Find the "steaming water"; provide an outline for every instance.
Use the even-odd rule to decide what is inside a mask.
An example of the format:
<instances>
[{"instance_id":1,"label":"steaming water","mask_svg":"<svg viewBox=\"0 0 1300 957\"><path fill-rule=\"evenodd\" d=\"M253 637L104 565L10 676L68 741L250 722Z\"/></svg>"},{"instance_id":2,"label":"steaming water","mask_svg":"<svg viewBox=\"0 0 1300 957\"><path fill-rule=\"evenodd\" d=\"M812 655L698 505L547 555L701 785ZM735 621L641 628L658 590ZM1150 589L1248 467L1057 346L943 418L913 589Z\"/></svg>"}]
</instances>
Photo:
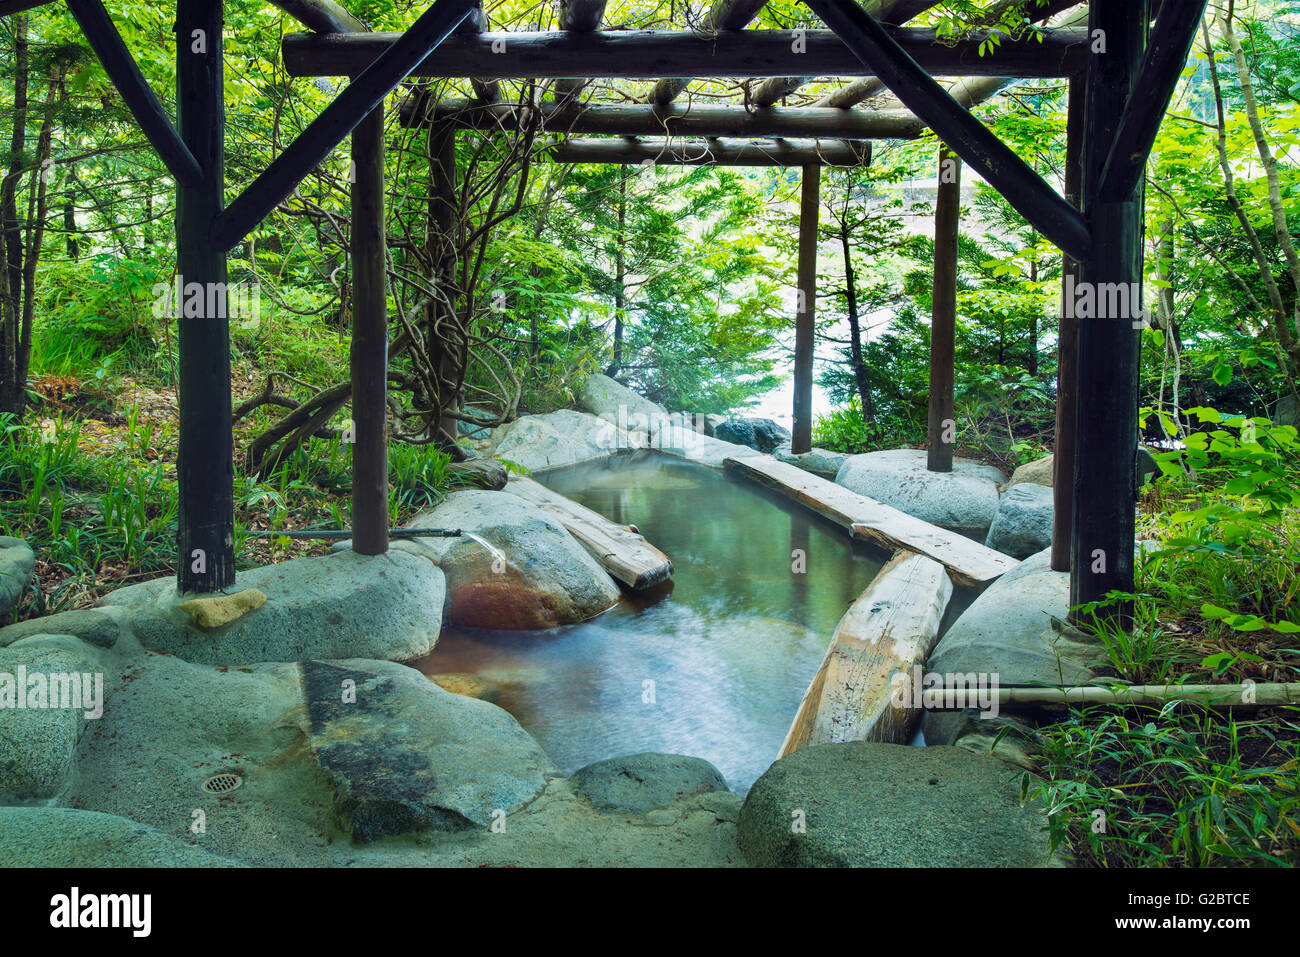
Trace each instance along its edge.
<instances>
[{"instance_id":1,"label":"steaming water","mask_svg":"<svg viewBox=\"0 0 1300 957\"><path fill-rule=\"evenodd\" d=\"M633 524L674 561L674 581L651 595L626 596L616 607L589 622L547 631L517 632L444 629L436 651L415 665L427 674L469 671L501 686L498 704L513 714L566 773L600 758L645 751L698 755L716 765L732 789L743 793L772 762L840 618L880 569L882 555L852 547L841 530L767 492L726 478L712 470L651 452L603 464L579 466L538 477L548 486L622 524ZM792 550L806 555L806 574L792 573Z\"/></svg>"}]
</instances>

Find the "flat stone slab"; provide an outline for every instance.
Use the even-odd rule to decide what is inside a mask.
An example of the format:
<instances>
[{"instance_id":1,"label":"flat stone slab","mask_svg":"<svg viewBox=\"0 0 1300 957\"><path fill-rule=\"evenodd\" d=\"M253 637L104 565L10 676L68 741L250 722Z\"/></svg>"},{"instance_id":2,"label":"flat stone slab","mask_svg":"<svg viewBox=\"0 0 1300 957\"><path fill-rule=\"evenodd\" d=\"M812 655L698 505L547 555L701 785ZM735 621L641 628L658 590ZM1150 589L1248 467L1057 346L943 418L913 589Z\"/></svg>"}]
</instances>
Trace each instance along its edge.
<instances>
[{"instance_id":1,"label":"flat stone slab","mask_svg":"<svg viewBox=\"0 0 1300 957\"><path fill-rule=\"evenodd\" d=\"M739 824L740 844L751 867L1040 867L1052 863L1045 818L1034 806L1020 806L1020 771L997 760L952 747L915 748L893 744L850 742L803 748L779 760L753 785L742 807Z\"/></svg>"},{"instance_id":2,"label":"flat stone slab","mask_svg":"<svg viewBox=\"0 0 1300 957\"><path fill-rule=\"evenodd\" d=\"M235 867L236 863L167 835L156 829L116 815L69 808L34 806L0 807L0 866L23 868L50 867L72 868L161 867Z\"/></svg>"},{"instance_id":3,"label":"flat stone slab","mask_svg":"<svg viewBox=\"0 0 1300 957\"><path fill-rule=\"evenodd\" d=\"M174 578L158 579L113 592L101 599L100 605L127 607L133 632L143 645L198 663L219 664L296 661L313 657L359 657L405 660L426 654L434 648L441 629L446 586L443 572L428 561L395 548L380 556L363 556L344 550L325 556L296 559L239 573L229 595L253 588L265 595L265 603L218 627L206 628L179 606L189 601L213 596L176 593Z\"/></svg>"},{"instance_id":4,"label":"flat stone slab","mask_svg":"<svg viewBox=\"0 0 1300 957\"><path fill-rule=\"evenodd\" d=\"M310 730L310 748L335 787L334 822L360 844L427 827L444 832L486 827L536 798L555 769L547 755L507 712L487 702L447 692L412 669L358 660L302 663L302 679Z\"/></svg>"},{"instance_id":5,"label":"flat stone slab","mask_svg":"<svg viewBox=\"0 0 1300 957\"><path fill-rule=\"evenodd\" d=\"M639 814L668 806L682 799L701 794L728 791L725 779L712 764L700 758L652 752L646 752L594 762L574 772L569 781L574 791L584 796L599 811L610 813L629 812Z\"/></svg>"},{"instance_id":6,"label":"flat stone slab","mask_svg":"<svg viewBox=\"0 0 1300 957\"><path fill-rule=\"evenodd\" d=\"M931 524L982 539L986 535L998 508L998 486L1007 479L1004 474L991 466L963 459L953 459L953 471L946 473L932 472L927 469L927 451L913 449L893 449L851 456L845 461L835 479L838 484L859 494L874 499Z\"/></svg>"}]
</instances>

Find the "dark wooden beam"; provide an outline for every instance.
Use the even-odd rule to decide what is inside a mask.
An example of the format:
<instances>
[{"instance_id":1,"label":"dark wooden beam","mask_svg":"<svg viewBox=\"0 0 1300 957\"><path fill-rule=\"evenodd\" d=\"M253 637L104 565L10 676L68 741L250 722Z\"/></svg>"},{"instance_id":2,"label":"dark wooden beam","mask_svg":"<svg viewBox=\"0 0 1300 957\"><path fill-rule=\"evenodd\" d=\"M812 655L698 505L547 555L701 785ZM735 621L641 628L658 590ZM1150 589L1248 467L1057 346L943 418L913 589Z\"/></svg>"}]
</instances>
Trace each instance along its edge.
<instances>
[{"instance_id":1,"label":"dark wooden beam","mask_svg":"<svg viewBox=\"0 0 1300 957\"><path fill-rule=\"evenodd\" d=\"M478 0L478 4L470 16L465 19L455 31L455 35L472 36L486 31L488 24L487 16L482 1ZM500 99L500 85L499 81L477 77L471 77L470 82L476 101L483 103L491 103Z\"/></svg>"},{"instance_id":2,"label":"dark wooden beam","mask_svg":"<svg viewBox=\"0 0 1300 957\"><path fill-rule=\"evenodd\" d=\"M330 154L366 115L379 106L394 88L475 9L478 0L436 0L404 34L389 37L382 53L365 67L348 86L220 216L214 226L213 240L227 250L238 242L292 192L304 176ZM329 35L324 40L345 36L369 38L370 34Z\"/></svg>"},{"instance_id":3,"label":"dark wooden beam","mask_svg":"<svg viewBox=\"0 0 1300 957\"><path fill-rule=\"evenodd\" d=\"M386 287L387 252L384 219L384 110L378 107L353 129L351 147L354 177L351 193L352 204L351 261L353 284L351 362L353 429L352 551L366 555L384 554L388 547L388 513L387 358L388 349Z\"/></svg>"},{"instance_id":4,"label":"dark wooden beam","mask_svg":"<svg viewBox=\"0 0 1300 957\"><path fill-rule=\"evenodd\" d=\"M410 100L403 104L401 120L404 126L449 122L460 128L513 131L535 121L540 111L543 131L578 135L738 137L795 137L858 140L891 138L904 139L919 137L925 130L924 123L906 111L874 112L796 107L749 110L741 106L669 106L661 108L646 104L615 104L593 103L566 106L549 102L523 109L516 104L503 103L480 106L461 99L432 103L423 116L413 115L419 105Z\"/></svg>"},{"instance_id":5,"label":"dark wooden beam","mask_svg":"<svg viewBox=\"0 0 1300 957\"><path fill-rule=\"evenodd\" d=\"M817 238L820 204L820 164L810 164L802 167L798 251L798 290L796 308L794 367L793 424L791 450L795 455L805 453L811 450L812 415L812 395L816 310L816 282Z\"/></svg>"},{"instance_id":6,"label":"dark wooden beam","mask_svg":"<svg viewBox=\"0 0 1300 957\"><path fill-rule=\"evenodd\" d=\"M1110 150L1102 177L1099 198L1103 201L1116 201L1132 194L1143 175L1148 157L1190 51L1206 5L1206 0L1182 0L1163 5L1150 36L1142 69L1124 109L1114 144Z\"/></svg>"},{"instance_id":7,"label":"dark wooden beam","mask_svg":"<svg viewBox=\"0 0 1300 957\"><path fill-rule=\"evenodd\" d=\"M177 474L179 496L177 581L179 591L215 592L233 584L235 580L233 486L233 451L226 248L211 242L210 226L221 209L224 192L224 142L225 120L221 0L177 0L177 54L178 124L181 138L204 173L199 184L178 183L176 216L177 280L182 290L197 290L197 315L184 308L177 319L179 435ZM196 52L197 37L203 37L203 51Z\"/></svg>"},{"instance_id":8,"label":"dark wooden beam","mask_svg":"<svg viewBox=\"0 0 1300 957\"><path fill-rule=\"evenodd\" d=\"M333 0L269 0L273 5L279 8L310 29L319 33L369 32L369 27Z\"/></svg>"},{"instance_id":9,"label":"dark wooden beam","mask_svg":"<svg viewBox=\"0 0 1300 957\"><path fill-rule=\"evenodd\" d=\"M766 0L716 0L696 29L702 34L707 35L720 31L738 32L754 19L766 4ZM671 76L664 75L658 80L648 100L661 106L671 103L689 84L690 78L681 75Z\"/></svg>"},{"instance_id":10,"label":"dark wooden beam","mask_svg":"<svg viewBox=\"0 0 1300 957\"><path fill-rule=\"evenodd\" d=\"M571 139L548 146L548 152L554 161L562 163L690 165L803 167L809 165L850 166L867 165L871 156L870 142L798 140L775 140L764 142L741 142L718 139L644 141L629 139L602 139L580 140Z\"/></svg>"},{"instance_id":11,"label":"dark wooden beam","mask_svg":"<svg viewBox=\"0 0 1300 957\"><path fill-rule=\"evenodd\" d=\"M961 195L961 162L959 157L945 146L941 146L938 157L937 193L934 223L934 250L929 375L927 468L935 472L952 472L955 433L954 388L957 264Z\"/></svg>"},{"instance_id":12,"label":"dark wooden beam","mask_svg":"<svg viewBox=\"0 0 1300 957\"><path fill-rule=\"evenodd\" d=\"M114 85L167 169L177 181L189 186L199 185L203 179L203 172L194 156L186 146L122 40L111 19L99 0L68 0L68 6L88 42Z\"/></svg>"},{"instance_id":13,"label":"dark wooden beam","mask_svg":"<svg viewBox=\"0 0 1300 957\"><path fill-rule=\"evenodd\" d=\"M873 69L895 95L1051 241L1066 252L1085 259L1092 241L1081 215L1021 159L956 101L897 43L892 34L860 9L855 0L807 0L808 4L841 37L850 50Z\"/></svg>"},{"instance_id":14,"label":"dark wooden beam","mask_svg":"<svg viewBox=\"0 0 1300 957\"><path fill-rule=\"evenodd\" d=\"M758 77L796 75L811 62L817 63L819 76L872 76L876 71L850 52L831 30L806 31L806 54L794 54L791 48L795 38L791 31L747 30L723 32L711 37L682 31L490 33L451 37L410 72L419 77L551 78L560 77ZM1086 61L1086 31L1076 28L1045 30L1042 41L1005 39L996 49L980 57L981 35L950 42L928 29L886 28L888 36L932 76L1066 77L1084 68ZM298 33L286 35L281 49L286 70L292 77L355 75L376 59L398 35L390 33L323 35Z\"/></svg>"},{"instance_id":15,"label":"dark wooden beam","mask_svg":"<svg viewBox=\"0 0 1300 957\"><path fill-rule=\"evenodd\" d=\"M606 0L560 0L559 26L562 30L583 33L592 32L599 29L606 6ZM555 82L555 93L557 100L563 103L571 102L586 84L587 80L560 79Z\"/></svg>"},{"instance_id":16,"label":"dark wooden beam","mask_svg":"<svg viewBox=\"0 0 1300 957\"><path fill-rule=\"evenodd\" d=\"M1145 0L1091 0L1090 29L1105 37L1105 50L1092 53L1087 77L1086 114L1083 154L1083 206L1093 237L1091 253L1083 258L1082 288L1093 291L1095 300L1109 300L1102 316L1078 316L1076 449L1073 485L1071 607L1100 600L1112 591L1132 593L1134 581L1135 483L1139 354L1139 332L1133 327L1142 302L1121 302L1121 292L1140 300L1142 206L1140 189L1118 201L1101 199L1102 174L1121 119L1117 105L1144 93L1135 86L1141 68L1147 20ZM1132 601L1122 600L1104 613L1125 628L1131 622Z\"/></svg>"},{"instance_id":17,"label":"dark wooden beam","mask_svg":"<svg viewBox=\"0 0 1300 957\"><path fill-rule=\"evenodd\" d=\"M938 4L941 0L917 0L913 2L901 2L897 0L868 0L863 5L864 10L876 17L884 24L900 26L913 17ZM795 77L774 77L766 79L753 92L750 102L759 107L771 106L813 80L816 76L799 76ZM849 102L820 104L830 106L850 106L861 100Z\"/></svg>"},{"instance_id":18,"label":"dark wooden beam","mask_svg":"<svg viewBox=\"0 0 1300 957\"><path fill-rule=\"evenodd\" d=\"M21 13L56 1L54 0L0 0L0 17Z\"/></svg>"},{"instance_id":19,"label":"dark wooden beam","mask_svg":"<svg viewBox=\"0 0 1300 957\"><path fill-rule=\"evenodd\" d=\"M1066 255L1062 267L1062 304L1058 334L1058 373L1055 442L1053 469L1054 522L1051 558L1051 566L1054 571L1066 572L1070 571L1073 504L1073 481L1076 453L1077 358L1077 319L1074 314L1073 300L1067 301L1071 287L1076 289L1081 278L1081 267L1078 261ZM1082 206L1082 162L1085 113L1085 81L1081 76L1070 79L1068 95L1064 179L1065 198L1073 205Z\"/></svg>"}]
</instances>

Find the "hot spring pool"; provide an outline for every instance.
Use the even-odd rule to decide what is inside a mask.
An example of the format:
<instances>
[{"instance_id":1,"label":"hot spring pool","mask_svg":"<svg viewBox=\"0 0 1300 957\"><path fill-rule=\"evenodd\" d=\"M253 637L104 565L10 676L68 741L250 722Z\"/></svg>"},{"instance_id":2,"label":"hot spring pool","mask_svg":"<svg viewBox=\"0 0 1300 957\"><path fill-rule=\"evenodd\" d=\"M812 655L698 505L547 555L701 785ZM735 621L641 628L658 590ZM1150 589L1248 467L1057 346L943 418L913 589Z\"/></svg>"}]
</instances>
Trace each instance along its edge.
<instances>
[{"instance_id":1,"label":"hot spring pool","mask_svg":"<svg viewBox=\"0 0 1300 957\"><path fill-rule=\"evenodd\" d=\"M541 632L491 631L445 628L433 654L412 663L426 673L471 672L500 686L498 704L515 716L566 773L601 758L646 751L695 755L715 764L733 790L743 794L774 759L842 614L869 584L887 556L851 544L841 529L762 489L731 480L716 471L656 453L641 453L537 476L546 485L621 524L633 524L674 562L673 581L652 593L628 594L609 612L584 623ZM794 571L796 550L804 556L804 571Z\"/></svg>"}]
</instances>

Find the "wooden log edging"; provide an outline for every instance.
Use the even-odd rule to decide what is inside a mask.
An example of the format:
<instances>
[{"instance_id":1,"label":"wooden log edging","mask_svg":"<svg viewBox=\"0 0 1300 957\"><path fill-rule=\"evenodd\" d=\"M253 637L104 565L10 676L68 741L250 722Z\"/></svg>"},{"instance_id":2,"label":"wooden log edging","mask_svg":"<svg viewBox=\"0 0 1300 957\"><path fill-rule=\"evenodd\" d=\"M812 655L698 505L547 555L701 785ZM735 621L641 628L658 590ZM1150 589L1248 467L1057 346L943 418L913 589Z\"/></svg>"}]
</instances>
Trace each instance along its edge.
<instances>
[{"instance_id":1,"label":"wooden log edging","mask_svg":"<svg viewBox=\"0 0 1300 957\"><path fill-rule=\"evenodd\" d=\"M740 458L729 458L724 461L724 470L767 487L845 528L853 538L874 543L889 550L906 549L928 557L945 566L956 584L983 587L1020 564L1017 560L950 531L941 528L793 466L762 456Z\"/></svg>"},{"instance_id":2,"label":"wooden log edging","mask_svg":"<svg viewBox=\"0 0 1300 957\"><path fill-rule=\"evenodd\" d=\"M612 577L633 590L642 590L662 583L670 578L673 570L670 559L650 543L632 527L617 525L598 513L547 488L534 480L520 476L511 476L506 490L530 503L561 524L605 570Z\"/></svg>"},{"instance_id":3,"label":"wooden log edging","mask_svg":"<svg viewBox=\"0 0 1300 957\"><path fill-rule=\"evenodd\" d=\"M940 562L900 549L881 570L840 621L817 674L811 682L780 751L780 758L804 746L861 740L906 744L921 713L911 702L899 704L895 694L898 678L927 661L954 587Z\"/></svg>"}]
</instances>

